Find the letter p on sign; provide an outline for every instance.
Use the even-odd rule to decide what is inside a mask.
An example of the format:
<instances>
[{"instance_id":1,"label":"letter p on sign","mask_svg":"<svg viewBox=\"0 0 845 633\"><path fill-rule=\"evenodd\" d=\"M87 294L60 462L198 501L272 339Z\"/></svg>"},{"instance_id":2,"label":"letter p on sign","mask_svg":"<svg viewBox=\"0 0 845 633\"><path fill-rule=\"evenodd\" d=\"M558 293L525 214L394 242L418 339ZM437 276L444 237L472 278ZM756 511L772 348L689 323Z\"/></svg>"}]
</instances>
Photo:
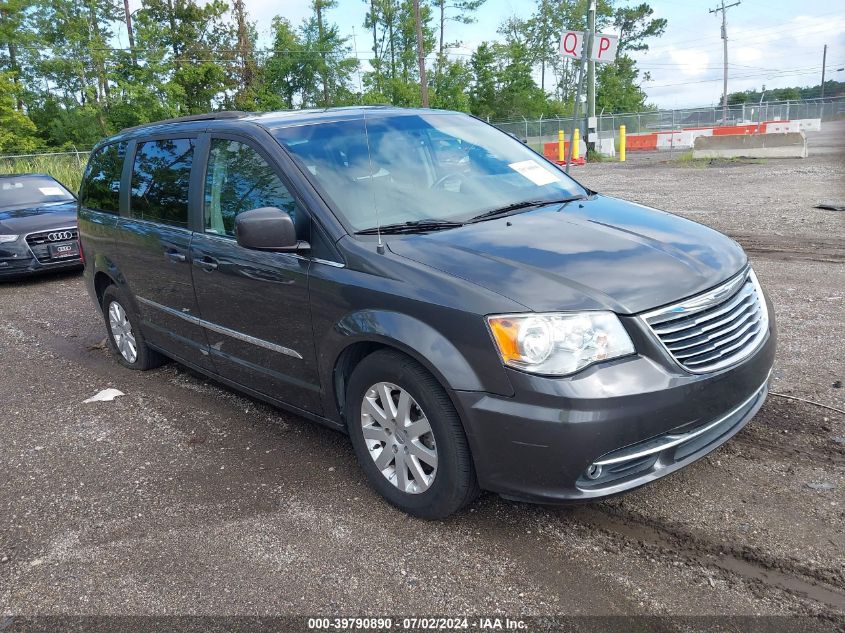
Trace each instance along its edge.
<instances>
[{"instance_id":1,"label":"letter p on sign","mask_svg":"<svg viewBox=\"0 0 845 633\"><path fill-rule=\"evenodd\" d=\"M593 44L591 49L590 59L596 62L603 63L608 63L613 62L616 56L618 45L618 37L614 35L596 34L593 40Z\"/></svg>"}]
</instances>

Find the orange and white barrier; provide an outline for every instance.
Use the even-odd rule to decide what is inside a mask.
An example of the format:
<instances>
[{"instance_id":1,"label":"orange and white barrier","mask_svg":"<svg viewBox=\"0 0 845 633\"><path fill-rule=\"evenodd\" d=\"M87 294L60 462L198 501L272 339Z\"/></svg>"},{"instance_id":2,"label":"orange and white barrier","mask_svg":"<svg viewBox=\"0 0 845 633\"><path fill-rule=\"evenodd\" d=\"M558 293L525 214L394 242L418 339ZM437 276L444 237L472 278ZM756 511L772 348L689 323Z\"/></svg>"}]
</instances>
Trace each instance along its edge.
<instances>
[{"instance_id":1,"label":"orange and white barrier","mask_svg":"<svg viewBox=\"0 0 845 633\"><path fill-rule=\"evenodd\" d=\"M626 150L631 151L651 151L675 149L690 149L694 147L695 139L701 136L716 136L739 135L772 134L790 133L802 131L821 131L821 119L803 119L789 121L783 120L754 123L744 123L740 125L684 128L680 130L626 135Z\"/></svg>"}]
</instances>

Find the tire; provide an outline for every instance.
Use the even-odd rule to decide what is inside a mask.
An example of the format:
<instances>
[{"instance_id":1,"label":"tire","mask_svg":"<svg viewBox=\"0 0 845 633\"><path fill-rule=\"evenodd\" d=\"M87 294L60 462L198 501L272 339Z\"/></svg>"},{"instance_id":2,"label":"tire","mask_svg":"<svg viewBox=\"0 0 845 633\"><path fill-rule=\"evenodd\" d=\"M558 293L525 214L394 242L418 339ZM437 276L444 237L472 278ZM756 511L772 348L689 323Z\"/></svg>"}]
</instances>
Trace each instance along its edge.
<instances>
[{"instance_id":1,"label":"tire","mask_svg":"<svg viewBox=\"0 0 845 633\"><path fill-rule=\"evenodd\" d=\"M131 308L125 294L115 286L111 285L104 291L102 303L102 310L106 328L108 345L120 364L131 369L143 371L157 367L165 362L166 358L148 346L141 331L139 319ZM131 341L131 345L126 344Z\"/></svg>"},{"instance_id":2,"label":"tire","mask_svg":"<svg viewBox=\"0 0 845 633\"><path fill-rule=\"evenodd\" d=\"M388 501L408 514L425 519L442 519L462 509L474 500L480 492L467 440L458 414L444 389L428 371L408 356L393 350L380 350L364 358L355 369L349 381L346 394L348 431L359 462L371 485ZM389 397L393 405L388 413L382 406L385 397ZM424 432L426 423L431 432Z\"/></svg>"}]
</instances>

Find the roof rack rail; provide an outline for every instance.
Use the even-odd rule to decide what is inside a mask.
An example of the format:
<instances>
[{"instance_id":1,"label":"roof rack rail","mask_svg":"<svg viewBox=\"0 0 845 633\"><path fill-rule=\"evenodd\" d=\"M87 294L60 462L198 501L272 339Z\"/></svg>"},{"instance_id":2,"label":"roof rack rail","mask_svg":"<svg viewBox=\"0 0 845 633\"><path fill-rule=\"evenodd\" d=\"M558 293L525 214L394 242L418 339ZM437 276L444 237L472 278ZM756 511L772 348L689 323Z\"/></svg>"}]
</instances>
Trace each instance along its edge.
<instances>
[{"instance_id":1,"label":"roof rack rail","mask_svg":"<svg viewBox=\"0 0 845 633\"><path fill-rule=\"evenodd\" d=\"M250 113L243 111L233 111L220 111L201 114L183 116L156 121L138 125L122 129L121 132L126 132L147 127L154 125L159 125L197 121L233 119L241 118L249 115Z\"/></svg>"}]
</instances>

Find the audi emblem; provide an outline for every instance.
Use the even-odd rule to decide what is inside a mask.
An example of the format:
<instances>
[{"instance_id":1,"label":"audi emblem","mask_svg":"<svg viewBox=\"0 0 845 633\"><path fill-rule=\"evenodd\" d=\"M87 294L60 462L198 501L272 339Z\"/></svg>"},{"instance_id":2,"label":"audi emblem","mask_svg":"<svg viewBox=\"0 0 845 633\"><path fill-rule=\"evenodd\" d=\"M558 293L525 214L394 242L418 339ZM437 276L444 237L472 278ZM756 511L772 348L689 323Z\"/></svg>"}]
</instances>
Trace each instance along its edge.
<instances>
[{"instance_id":1,"label":"audi emblem","mask_svg":"<svg viewBox=\"0 0 845 633\"><path fill-rule=\"evenodd\" d=\"M64 241L69 240L73 238L73 233L70 231L58 231L49 233L47 237L49 241Z\"/></svg>"}]
</instances>

